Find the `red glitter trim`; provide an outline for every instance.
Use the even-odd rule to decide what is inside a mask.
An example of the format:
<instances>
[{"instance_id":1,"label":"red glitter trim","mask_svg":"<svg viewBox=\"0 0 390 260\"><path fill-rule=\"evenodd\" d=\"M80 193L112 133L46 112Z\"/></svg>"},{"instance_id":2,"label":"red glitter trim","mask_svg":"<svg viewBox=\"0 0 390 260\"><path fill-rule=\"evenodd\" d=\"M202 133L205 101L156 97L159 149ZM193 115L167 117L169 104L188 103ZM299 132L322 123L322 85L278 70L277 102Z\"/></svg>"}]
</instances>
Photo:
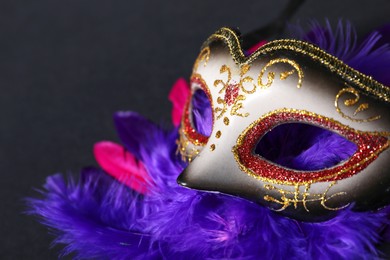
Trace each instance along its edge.
<instances>
[{"instance_id":1,"label":"red glitter trim","mask_svg":"<svg viewBox=\"0 0 390 260\"><path fill-rule=\"evenodd\" d=\"M249 169L251 174L266 179L271 182L295 184L311 183L321 181L335 181L347 178L359 172L365 168L378 157L378 154L388 147L388 138L377 133L361 132L352 129L328 118L304 111L284 112L273 113L259 121L251 128L246 131L235 149L241 166ZM268 131L280 124L288 122L303 122L322 127L333 131L343 136L356 144L358 148L354 155L346 162L338 166L328 169L317 171L299 171L280 167L267 161L252 152L263 135L265 135Z\"/></svg>"},{"instance_id":2,"label":"red glitter trim","mask_svg":"<svg viewBox=\"0 0 390 260\"><path fill-rule=\"evenodd\" d=\"M197 145L205 145L207 142L209 137L199 133L194 128L192 124L192 122L190 114L190 105L192 98L192 94L187 101L185 109L185 113L183 115L183 127L184 133L190 142L191 142ZM198 84L201 88L206 94L210 101L210 104L212 104L212 101L210 92L201 76L196 74L191 79L190 84ZM214 119L213 117L213 121L214 123Z\"/></svg>"}]
</instances>

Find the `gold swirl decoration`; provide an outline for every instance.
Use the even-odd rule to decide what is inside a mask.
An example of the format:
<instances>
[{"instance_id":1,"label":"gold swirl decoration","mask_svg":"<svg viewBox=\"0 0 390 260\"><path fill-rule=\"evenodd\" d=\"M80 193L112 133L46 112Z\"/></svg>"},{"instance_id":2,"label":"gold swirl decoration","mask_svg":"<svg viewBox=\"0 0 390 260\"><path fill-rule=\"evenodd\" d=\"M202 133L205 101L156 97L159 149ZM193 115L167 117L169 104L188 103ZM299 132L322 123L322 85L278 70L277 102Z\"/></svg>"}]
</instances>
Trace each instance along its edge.
<instances>
[{"instance_id":1,"label":"gold swirl decoration","mask_svg":"<svg viewBox=\"0 0 390 260\"><path fill-rule=\"evenodd\" d=\"M335 101L335 106L337 111L341 116L354 122L369 122L377 120L381 118L381 116L380 115L372 116L368 118L364 119L360 119L354 118L359 113L365 111L369 109L369 104L367 103L362 103L358 106L359 99L360 101L360 96L358 91L351 87L347 87L340 90L336 96ZM347 115L343 112L339 104L339 102L340 98L345 94L349 94L354 96L354 98L347 99L342 103L347 107L351 107L356 105L357 107L353 114L353 117Z\"/></svg>"},{"instance_id":2,"label":"gold swirl decoration","mask_svg":"<svg viewBox=\"0 0 390 260\"><path fill-rule=\"evenodd\" d=\"M202 49L210 46L213 42L222 41L229 49L231 55L236 64L240 66L252 63L254 61L260 56L272 54L277 51L287 51L307 57L321 65L329 71L337 75L351 86L366 94L372 95L373 96L380 100L390 103L390 87L384 85L375 80L371 77L360 72L350 67L340 60L315 45L305 42L297 40L277 40L269 42L261 47L249 56L245 56L240 43L240 40L236 33L230 28L223 27L210 36L205 42Z\"/></svg>"},{"instance_id":3,"label":"gold swirl decoration","mask_svg":"<svg viewBox=\"0 0 390 260\"><path fill-rule=\"evenodd\" d=\"M275 64L283 63L288 64L294 68L294 70L286 71L281 73L280 75L280 79L283 80L287 79L290 75L291 76L296 70L298 74L298 79L297 88L300 88L302 85L303 75L304 75L302 70L298 64L294 61L289 59L282 58L284 59L274 59L270 61L264 66L260 72L258 79L258 84L262 89L267 88L271 86L272 85L275 78L275 73L271 71L271 72L268 73L267 77L267 81L264 85L262 79L267 69Z\"/></svg>"},{"instance_id":4,"label":"gold swirl decoration","mask_svg":"<svg viewBox=\"0 0 390 260\"><path fill-rule=\"evenodd\" d=\"M217 104L221 106L215 108L214 111L217 115L217 120L221 118L228 110L229 107L231 107L230 111L230 115L233 116L245 117L249 116L249 113L243 113L239 111L244 107L242 102L246 99L245 95L239 93L240 90L245 94L253 94L256 90L256 86L253 82L253 78L249 76L246 76L246 74L250 69L250 65L245 65L241 66L240 71L240 77L238 83L232 80L232 75L231 68L227 65L223 64L220 69L220 74L227 74L227 79L225 80L218 79L214 81L214 87L220 87L219 94L221 94L217 99ZM231 92L236 92L236 95L232 94ZM245 87L251 85L249 89ZM229 98L229 93L231 96Z\"/></svg>"},{"instance_id":5,"label":"gold swirl decoration","mask_svg":"<svg viewBox=\"0 0 390 260\"><path fill-rule=\"evenodd\" d=\"M195 62L193 68L193 72L194 74L197 70L200 63L203 62L203 65L206 66L207 66L208 61L210 57L210 48L208 47L206 47L202 49Z\"/></svg>"}]
</instances>

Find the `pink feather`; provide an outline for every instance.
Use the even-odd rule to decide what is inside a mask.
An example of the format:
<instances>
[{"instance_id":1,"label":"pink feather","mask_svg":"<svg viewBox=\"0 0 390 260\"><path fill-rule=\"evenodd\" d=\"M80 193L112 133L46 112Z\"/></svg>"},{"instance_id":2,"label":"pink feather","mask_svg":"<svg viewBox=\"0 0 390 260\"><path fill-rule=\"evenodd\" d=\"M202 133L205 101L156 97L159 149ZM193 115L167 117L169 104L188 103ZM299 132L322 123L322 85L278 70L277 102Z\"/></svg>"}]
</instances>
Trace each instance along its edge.
<instances>
[{"instance_id":1,"label":"pink feather","mask_svg":"<svg viewBox=\"0 0 390 260\"><path fill-rule=\"evenodd\" d=\"M253 53L259 48L268 42L264 40L262 41L261 41L256 44L247 50L247 54L249 55Z\"/></svg>"},{"instance_id":2,"label":"pink feather","mask_svg":"<svg viewBox=\"0 0 390 260\"><path fill-rule=\"evenodd\" d=\"M102 141L95 144L93 150L95 158L99 165L104 170L110 175L120 182L124 184L134 190L142 194L146 194L148 191L148 185L150 187L151 179L146 170L142 162L136 160L132 154L125 150L125 148L115 143L107 141Z\"/></svg>"},{"instance_id":3,"label":"pink feather","mask_svg":"<svg viewBox=\"0 0 390 260\"><path fill-rule=\"evenodd\" d=\"M177 127L180 123L187 99L188 98L190 94L190 90L189 86L184 78L179 78L175 83L172 89L169 94L169 99L172 103L173 104L172 115L172 121L175 127Z\"/></svg>"}]
</instances>

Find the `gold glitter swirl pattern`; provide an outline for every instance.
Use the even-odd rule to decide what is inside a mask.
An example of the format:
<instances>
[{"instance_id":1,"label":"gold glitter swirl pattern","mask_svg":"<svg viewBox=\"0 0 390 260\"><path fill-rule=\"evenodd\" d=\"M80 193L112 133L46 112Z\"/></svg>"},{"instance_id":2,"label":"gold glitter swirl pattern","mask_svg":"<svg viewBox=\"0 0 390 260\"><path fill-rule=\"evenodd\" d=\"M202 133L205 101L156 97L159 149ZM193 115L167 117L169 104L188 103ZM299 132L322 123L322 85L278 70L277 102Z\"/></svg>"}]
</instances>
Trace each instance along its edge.
<instances>
[{"instance_id":1,"label":"gold glitter swirl pattern","mask_svg":"<svg viewBox=\"0 0 390 260\"><path fill-rule=\"evenodd\" d=\"M333 180L328 186L323 193L319 194L309 193L311 186L310 184L305 184L303 193L300 190L300 185L296 184L294 187L294 191L289 191L275 187L274 185L268 184L264 184L264 189L271 191L277 191L279 196L278 198L271 195L266 195L263 197L265 201L272 202L281 205L279 209L271 208L271 209L279 212L284 210L290 206L293 206L296 210L301 203L307 212L310 212L307 205L308 202L314 202L319 201L320 203L325 209L335 211L342 209L348 206L349 204L339 207L330 207L326 205L326 202L335 197L345 195L347 194L344 192L339 192L328 196L329 190L338 183Z\"/></svg>"},{"instance_id":2,"label":"gold glitter swirl pattern","mask_svg":"<svg viewBox=\"0 0 390 260\"><path fill-rule=\"evenodd\" d=\"M336 74L353 87L358 89L366 94L372 95L377 98L390 104L390 87L382 84L378 82L371 77L364 74L350 67L334 56L324 51L320 48L312 44L297 40L278 40L269 42L261 47L249 56L245 56L240 43L240 40L236 33L230 28L223 27L209 37L202 46L207 47L212 43L216 41L222 41L229 49L231 55L236 64L240 66L252 63L255 60L260 56L273 53L277 51L290 51L294 53L303 55L320 64L331 72Z\"/></svg>"},{"instance_id":3,"label":"gold glitter swirl pattern","mask_svg":"<svg viewBox=\"0 0 390 260\"><path fill-rule=\"evenodd\" d=\"M240 80L239 85L241 88L242 92L243 92L246 94L253 94L256 90L256 86L257 85L253 84L253 78L249 76L245 76L245 75L250 69L250 65L244 64L246 65L241 66L240 75ZM247 85L251 85L249 89L249 90L244 86L249 86ZM249 84L246 84L247 83Z\"/></svg>"},{"instance_id":4,"label":"gold glitter swirl pattern","mask_svg":"<svg viewBox=\"0 0 390 260\"><path fill-rule=\"evenodd\" d=\"M181 155L181 159L182 161L190 163L200 152L200 150L194 147L193 147L190 149L188 148L190 144L190 141L187 139L185 137L183 128L181 127L179 130L180 135L178 140L176 140L177 148L176 153Z\"/></svg>"},{"instance_id":5,"label":"gold glitter swirl pattern","mask_svg":"<svg viewBox=\"0 0 390 260\"><path fill-rule=\"evenodd\" d=\"M214 111L215 112L217 116L216 118L217 120L219 119L226 113L227 109L227 103L225 102L224 101L221 97L218 97L217 100L217 104L222 105L220 106L215 108Z\"/></svg>"},{"instance_id":6,"label":"gold glitter swirl pattern","mask_svg":"<svg viewBox=\"0 0 390 260\"><path fill-rule=\"evenodd\" d=\"M194 74L197 70L200 63L203 62L203 64L206 68L209 59L210 57L210 48L208 47L204 47L198 56L194 64L193 68L193 72Z\"/></svg>"},{"instance_id":7,"label":"gold glitter swirl pattern","mask_svg":"<svg viewBox=\"0 0 390 260\"><path fill-rule=\"evenodd\" d=\"M348 87L341 90L340 90L336 96L335 101L335 106L338 113L343 117L352 121L357 122L369 122L377 120L381 118L381 116L380 115L374 116L372 116L366 119L359 119L353 118L345 114L341 109L339 105L339 100L342 95L347 94L351 94L355 96L355 98L345 100L344 103L345 106L350 107L355 105L359 102L360 98L359 92L353 88L352 87ZM358 106L358 108L354 111L353 116L356 116L358 113L366 110L370 108L368 103L363 103Z\"/></svg>"},{"instance_id":8,"label":"gold glitter swirl pattern","mask_svg":"<svg viewBox=\"0 0 390 260\"><path fill-rule=\"evenodd\" d=\"M221 118L228 110L230 107L230 115L233 116L245 117L249 116L249 113L243 113L239 111L243 108L243 104L241 101L247 100L246 99L245 95L240 94L240 90L246 94L253 94L256 90L256 86L253 82L253 78L249 76L245 76L248 71L250 70L250 66L248 65L241 66L240 71L240 77L238 83L232 79L232 75L231 68L225 64L220 67L220 74L227 74L227 80L218 79L214 81L214 87L220 87L219 94L222 94L217 99L217 104L221 106L215 108L214 111L217 116L217 120ZM248 89L246 88L249 84L246 83L250 83L252 86Z\"/></svg>"},{"instance_id":9,"label":"gold glitter swirl pattern","mask_svg":"<svg viewBox=\"0 0 390 260\"><path fill-rule=\"evenodd\" d=\"M249 116L249 113L240 111L244 108L243 102L241 102L246 100L246 95L250 95L256 92L258 86L254 83L254 79L250 76L246 75L251 68L250 65L246 64L240 66L239 80L235 81L232 75L231 68L225 64L220 67L220 74L226 74L226 80L218 79L214 81L214 87L221 89L217 92L222 95L217 98L217 104L221 105L213 109L217 116L217 120L224 116L230 107L230 115L233 116L245 117ZM275 73L271 71L269 72L267 77L268 79L267 83L263 83L262 79L266 71L272 66L276 64L283 63L287 64L293 67L293 70L285 71L280 74L280 79L284 80L296 72L298 75L297 89L301 87L304 73L296 61L284 58L282 59L274 59L268 62L261 70L258 77L258 85L262 88L268 88L273 84L275 77Z\"/></svg>"},{"instance_id":10,"label":"gold glitter swirl pattern","mask_svg":"<svg viewBox=\"0 0 390 260\"><path fill-rule=\"evenodd\" d=\"M280 79L283 80L287 79L290 75L291 76L296 70L298 74L298 79L297 88L300 88L302 85L303 76L304 76L303 72L299 65L294 61L293 60L282 58L284 59L274 59L270 61L264 66L260 72L258 79L258 84L262 89L267 88L271 86L272 85L275 78L275 73L271 71L271 72L268 73L267 78L267 82L264 84L262 79L267 69L275 64L284 63L288 64L294 68L294 70L287 71L280 74Z\"/></svg>"},{"instance_id":11,"label":"gold glitter swirl pattern","mask_svg":"<svg viewBox=\"0 0 390 260\"><path fill-rule=\"evenodd\" d=\"M231 69L226 65L222 65L220 69L220 74L228 73L227 74L227 79L228 80L224 81L220 79L214 81L214 87L218 87L221 86L221 89L219 90L219 94L223 93L225 91L229 84L232 78L232 76Z\"/></svg>"}]
</instances>

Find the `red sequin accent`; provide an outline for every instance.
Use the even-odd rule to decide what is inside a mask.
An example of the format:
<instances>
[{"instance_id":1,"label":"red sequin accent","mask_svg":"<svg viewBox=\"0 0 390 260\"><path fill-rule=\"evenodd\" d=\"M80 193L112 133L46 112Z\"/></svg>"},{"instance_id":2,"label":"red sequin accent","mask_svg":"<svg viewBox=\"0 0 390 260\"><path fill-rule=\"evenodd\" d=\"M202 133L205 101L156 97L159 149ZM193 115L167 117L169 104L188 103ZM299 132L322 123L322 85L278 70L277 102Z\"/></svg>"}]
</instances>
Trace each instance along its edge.
<instances>
[{"instance_id":1,"label":"red sequin accent","mask_svg":"<svg viewBox=\"0 0 390 260\"><path fill-rule=\"evenodd\" d=\"M236 150L239 162L242 166L250 170L250 173L254 175L272 182L294 184L311 183L321 181L335 181L347 178L359 172L365 168L378 157L379 153L388 147L388 138L374 133L356 131L330 119L307 112L303 113L299 112L278 112L271 114L260 121L250 129L246 133ZM280 167L265 160L261 157L253 153L258 141L270 130L276 126L288 122L301 122L313 124L333 131L343 136L354 143L358 146L357 150L353 156L346 162L333 168L316 171L299 171Z\"/></svg>"},{"instance_id":2,"label":"red sequin accent","mask_svg":"<svg viewBox=\"0 0 390 260\"><path fill-rule=\"evenodd\" d=\"M237 97L239 93L239 85L237 84L229 84L226 89L225 96L224 95L224 100L230 107L233 104Z\"/></svg>"},{"instance_id":3,"label":"red sequin accent","mask_svg":"<svg viewBox=\"0 0 390 260\"><path fill-rule=\"evenodd\" d=\"M207 142L209 137L201 134L196 131L193 126L190 117L190 110L189 108L191 103L192 95L191 95L187 101L185 109L185 113L183 115L183 129L186 136L191 142L197 145L205 145ZM191 85L196 84L198 84L208 97L210 101L210 104L212 104L211 97L210 93L204 81L200 76L201 75L196 75L191 78L191 82L190 80Z\"/></svg>"}]
</instances>

